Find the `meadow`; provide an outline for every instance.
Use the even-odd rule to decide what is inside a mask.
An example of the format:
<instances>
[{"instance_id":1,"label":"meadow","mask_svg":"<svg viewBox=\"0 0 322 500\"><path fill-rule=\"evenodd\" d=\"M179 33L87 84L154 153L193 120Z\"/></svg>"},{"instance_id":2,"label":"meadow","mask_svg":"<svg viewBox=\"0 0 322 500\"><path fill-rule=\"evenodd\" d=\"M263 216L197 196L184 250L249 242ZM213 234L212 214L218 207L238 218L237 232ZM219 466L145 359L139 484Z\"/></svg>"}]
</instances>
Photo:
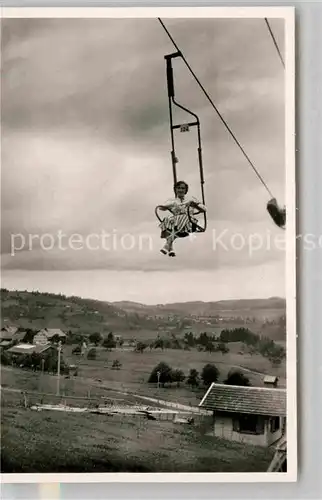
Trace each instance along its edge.
<instances>
[{"instance_id":1,"label":"meadow","mask_svg":"<svg viewBox=\"0 0 322 500\"><path fill-rule=\"evenodd\" d=\"M201 418L192 426L176 424L171 421L150 421L138 416L134 417L63 413L52 411L37 412L24 408L21 391L27 391L29 404L44 402L58 403L66 398L68 404L83 406L109 401L122 404L138 404L149 405L149 401L140 400L139 396L154 397L181 404L198 405L207 388L203 386L193 390L184 383L179 387L156 388L156 384L148 384L147 380L153 368L161 361L168 363L172 368L181 368L186 375L192 367L200 371L205 364L214 363L220 371L219 383L223 381L232 367L242 365L251 372L246 373L253 385L263 385L263 375L255 372L272 373L270 362L258 354L244 355L239 354L240 345L235 344L228 354L177 350L148 350L142 353L119 349L111 351L98 347L96 360L90 360L72 354L73 346L67 345L63 347L63 357L70 363L78 365L78 377L60 377L60 398L56 398L57 376L9 366L1 368L1 392L2 472L256 472L265 472L272 458L273 450L243 445L206 435L206 427ZM111 368L115 358L123 365L118 371ZM285 367L280 366L274 373L283 377ZM43 398L38 393L53 394Z\"/></svg>"},{"instance_id":2,"label":"meadow","mask_svg":"<svg viewBox=\"0 0 322 500\"><path fill-rule=\"evenodd\" d=\"M240 343L229 344L230 351L228 354L200 352L195 349L188 351L171 349L161 350L147 350L142 353L136 352L132 349L124 349L120 348L109 351L101 347L97 347L97 359L91 360L72 354L73 346L67 344L63 348L63 357L67 363L76 365L78 369L78 376L67 378L61 375L60 384L60 392L64 395L84 397L91 396L104 397L109 390L131 393L149 397L154 397L182 404L197 406L208 388L201 383L199 387L193 389L183 381L178 388L177 384L167 387L157 387L157 384L147 384L150 374L154 367L161 362L168 363L173 369L182 369L186 376L193 367L200 373L204 365L209 363L215 364L219 371L219 383L224 382L230 370L243 366L243 371L253 386L263 386L264 374L272 374L280 377L279 386L284 388L286 384L285 373L285 362L272 370L270 362L259 354L240 354ZM2 369L2 384L11 387L45 393L56 394L57 384L56 377L26 370L15 370L13 377L11 368ZM121 369L112 369L113 363L116 358L121 364ZM114 391L114 397L118 396Z\"/></svg>"},{"instance_id":3,"label":"meadow","mask_svg":"<svg viewBox=\"0 0 322 500\"><path fill-rule=\"evenodd\" d=\"M83 414L79 415L56 412L36 412L22 407L20 394L1 391L2 473L73 472L140 472L144 473L159 472L265 472L272 458L273 450L238 444L205 435L203 426L186 426L175 424L170 421L152 421L137 417L130 417Z\"/></svg>"},{"instance_id":4,"label":"meadow","mask_svg":"<svg viewBox=\"0 0 322 500\"><path fill-rule=\"evenodd\" d=\"M188 351L173 349L167 349L163 351L159 349L151 351L148 349L142 353L120 349L109 351L101 347L97 349L97 360L88 360L72 354L72 346L64 346L64 357L69 363L76 364L79 368L78 375L96 382L98 378L111 386L125 388L155 395L155 386L150 386L147 382L150 374L154 367L161 362L166 363L175 369L181 369L188 376L190 369L195 369L200 373L204 365L210 363L216 365L220 373L218 382L222 384L231 369L242 369L249 379L251 384L255 386L262 386L265 374L278 376L280 388L286 386L285 361L278 366L273 368L268 359L258 354L240 354L240 343L229 343L230 352L225 354L218 352L211 353L201 352L195 349ZM187 398L196 405L204 394L205 388L194 391L183 382L180 387L173 387L159 388L158 392L172 400L173 395L179 398L182 403L186 402ZM113 361L117 359L121 364L121 370L112 369Z\"/></svg>"}]
</instances>

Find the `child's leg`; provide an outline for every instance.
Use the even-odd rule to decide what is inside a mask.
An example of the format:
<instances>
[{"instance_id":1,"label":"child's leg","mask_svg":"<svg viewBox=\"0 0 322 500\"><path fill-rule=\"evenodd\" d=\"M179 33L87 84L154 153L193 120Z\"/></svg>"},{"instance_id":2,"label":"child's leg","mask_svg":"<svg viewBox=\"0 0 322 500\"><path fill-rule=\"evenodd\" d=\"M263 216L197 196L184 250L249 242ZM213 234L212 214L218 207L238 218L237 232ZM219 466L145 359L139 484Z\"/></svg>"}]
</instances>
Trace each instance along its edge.
<instances>
[{"instance_id":1,"label":"child's leg","mask_svg":"<svg viewBox=\"0 0 322 500\"><path fill-rule=\"evenodd\" d=\"M173 244L176 237L174 233L172 233L166 238L166 242L163 248L164 251L168 252L172 252L173 250Z\"/></svg>"},{"instance_id":2,"label":"child's leg","mask_svg":"<svg viewBox=\"0 0 322 500\"><path fill-rule=\"evenodd\" d=\"M174 233L172 234L167 238L167 242L166 244L168 248L168 250L169 252L173 250L173 244L175 240L176 237Z\"/></svg>"}]
</instances>

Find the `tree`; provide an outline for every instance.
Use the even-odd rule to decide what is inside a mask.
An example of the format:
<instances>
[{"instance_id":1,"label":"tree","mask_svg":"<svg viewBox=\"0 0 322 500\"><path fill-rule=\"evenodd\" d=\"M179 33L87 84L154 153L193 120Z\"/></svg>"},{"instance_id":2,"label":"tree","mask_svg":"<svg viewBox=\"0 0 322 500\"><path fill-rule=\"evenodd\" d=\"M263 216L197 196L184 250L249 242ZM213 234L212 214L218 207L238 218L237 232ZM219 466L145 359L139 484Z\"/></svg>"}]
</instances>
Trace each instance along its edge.
<instances>
[{"instance_id":1,"label":"tree","mask_svg":"<svg viewBox=\"0 0 322 500\"><path fill-rule=\"evenodd\" d=\"M44 357L44 370L50 373L56 373L57 371L57 363L58 359L57 352L53 351L52 352L46 353Z\"/></svg>"},{"instance_id":2,"label":"tree","mask_svg":"<svg viewBox=\"0 0 322 500\"><path fill-rule=\"evenodd\" d=\"M248 328L240 327L239 328L229 329L225 329L221 331L220 338L220 342L238 342L240 341L245 343L248 345L256 345L259 340L259 336L250 331Z\"/></svg>"},{"instance_id":3,"label":"tree","mask_svg":"<svg viewBox=\"0 0 322 500\"><path fill-rule=\"evenodd\" d=\"M185 376L183 371L179 369L176 369L171 371L171 380L172 382L176 382L178 387L181 385L179 384L185 380Z\"/></svg>"},{"instance_id":4,"label":"tree","mask_svg":"<svg viewBox=\"0 0 322 500\"><path fill-rule=\"evenodd\" d=\"M155 349L160 348L161 348L163 352L164 348L164 340L161 338L159 338L155 341L154 346Z\"/></svg>"},{"instance_id":5,"label":"tree","mask_svg":"<svg viewBox=\"0 0 322 500\"><path fill-rule=\"evenodd\" d=\"M89 334L89 339L91 343L95 344L96 346L100 344L102 340L102 337L100 333L96 332Z\"/></svg>"},{"instance_id":6,"label":"tree","mask_svg":"<svg viewBox=\"0 0 322 500\"><path fill-rule=\"evenodd\" d=\"M10 363L10 357L6 351L1 350L1 364L5 365L9 365Z\"/></svg>"},{"instance_id":7,"label":"tree","mask_svg":"<svg viewBox=\"0 0 322 500\"><path fill-rule=\"evenodd\" d=\"M199 374L197 370L195 369L190 369L189 375L186 382L189 385L192 387L197 387L199 384Z\"/></svg>"},{"instance_id":8,"label":"tree","mask_svg":"<svg viewBox=\"0 0 322 500\"><path fill-rule=\"evenodd\" d=\"M147 344L144 343L139 341L136 345L135 350L137 352L143 353L143 351L147 348Z\"/></svg>"},{"instance_id":9,"label":"tree","mask_svg":"<svg viewBox=\"0 0 322 500\"><path fill-rule=\"evenodd\" d=\"M159 382L163 387L166 383L170 383L172 380L172 371L171 367L167 364L163 362L160 362L152 371L149 378L148 382L151 383L157 383L158 381L158 372L160 373L159 377L160 375Z\"/></svg>"},{"instance_id":10,"label":"tree","mask_svg":"<svg viewBox=\"0 0 322 500\"><path fill-rule=\"evenodd\" d=\"M33 352L31 355L31 365L34 370L36 370L41 367L41 359L42 359L40 354L38 353Z\"/></svg>"},{"instance_id":11,"label":"tree","mask_svg":"<svg viewBox=\"0 0 322 500\"><path fill-rule=\"evenodd\" d=\"M77 347L76 345L74 349L73 347L72 354L76 355L80 355L82 350L81 346L79 345L77 345Z\"/></svg>"},{"instance_id":12,"label":"tree","mask_svg":"<svg viewBox=\"0 0 322 500\"><path fill-rule=\"evenodd\" d=\"M241 372L238 370L231 370L228 374L227 378L224 382L224 384L228 385L247 386L251 386L251 384L247 376L246 376Z\"/></svg>"},{"instance_id":13,"label":"tree","mask_svg":"<svg viewBox=\"0 0 322 500\"><path fill-rule=\"evenodd\" d=\"M112 365L112 369L120 370L118 369L120 369L122 365L119 360L114 360Z\"/></svg>"},{"instance_id":14,"label":"tree","mask_svg":"<svg viewBox=\"0 0 322 500\"><path fill-rule=\"evenodd\" d=\"M53 337L52 335L51 342L54 344L58 344L60 340L60 336L57 334L56 333Z\"/></svg>"},{"instance_id":15,"label":"tree","mask_svg":"<svg viewBox=\"0 0 322 500\"><path fill-rule=\"evenodd\" d=\"M196 341L199 345L205 347L209 344L210 340L210 338L207 334L206 332L201 332L197 340Z\"/></svg>"},{"instance_id":16,"label":"tree","mask_svg":"<svg viewBox=\"0 0 322 500\"><path fill-rule=\"evenodd\" d=\"M206 351L210 353L213 353L215 351L215 347L213 343L210 341L206 344L205 349Z\"/></svg>"},{"instance_id":17,"label":"tree","mask_svg":"<svg viewBox=\"0 0 322 500\"><path fill-rule=\"evenodd\" d=\"M193 333L191 332L187 333L185 333L184 337L184 341L188 346L193 347L194 347L195 343L195 339Z\"/></svg>"},{"instance_id":18,"label":"tree","mask_svg":"<svg viewBox=\"0 0 322 500\"><path fill-rule=\"evenodd\" d=\"M92 348L90 349L89 350L87 355L87 359L91 360L95 360L97 355L97 353L96 348Z\"/></svg>"},{"instance_id":19,"label":"tree","mask_svg":"<svg viewBox=\"0 0 322 500\"><path fill-rule=\"evenodd\" d=\"M201 375L204 384L208 386L209 385L214 382L217 382L219 375L219 371L215 365L211 364L206 364L203 368Z\"/></svg>"},{"instance_id":20,"label":"tree","mask_svg":"<svg viewBox=\"0 0 322 500\"><path fill-rule=\"evenodd\" d=\"M224 342L220 342L217 347L217 350L223 354L228 353L229 351L229 349Z\"/></svg>"},{"instance_id":21,"label":"tree","mask_svg":"<svg viewBox=\"0 0 322 500\"><path fill-rule=\"evenodd\" d=\"M36 331L32 329L28 328L26 330L26 334L23 339L24 343L28 343L32 344L33 343L33 339L36 334Z\"/></svg>"},{"instance_id":22,"label":"tree","mask_svg":"<svg viewBox=\"0 0 322 500\"><path fill-rule=\"evenodd\" d=\"M108 336L105 339L103 343L103 345L106 349L110 350L116 347L116 342L114 338L114 336L112 332L109 332Z\"/></svg>"}]
</instances>

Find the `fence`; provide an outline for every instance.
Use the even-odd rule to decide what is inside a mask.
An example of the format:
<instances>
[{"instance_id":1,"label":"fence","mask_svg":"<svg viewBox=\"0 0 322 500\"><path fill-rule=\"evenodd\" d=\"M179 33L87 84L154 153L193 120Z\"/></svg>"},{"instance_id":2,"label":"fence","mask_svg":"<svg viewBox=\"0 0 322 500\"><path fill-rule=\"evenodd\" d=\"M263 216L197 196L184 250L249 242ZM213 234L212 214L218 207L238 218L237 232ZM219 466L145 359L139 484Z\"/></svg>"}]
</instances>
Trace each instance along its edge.
<instances>
[{"instance_id":1,"label":"fence","mask_svg":"<svg viewBox=\"0 0 322 500\"><path fill-rule=\"evenodd\" d=\"M121 416L135 417L163 421L170 421L178 423L191 423L200 424L205 420L206 416L201 413L194 413L190 411L185 411L173 409L153 407L142 404L129 404L123 403L124 399L111 399L107 401L103 398L90 398L74 396L67 396L36 392L26 392L21 392L21 404L26 408L30 408L42 410L56 410L82 412L92 412L106 414L117 414Z\"/></svg>"}]
</instances>

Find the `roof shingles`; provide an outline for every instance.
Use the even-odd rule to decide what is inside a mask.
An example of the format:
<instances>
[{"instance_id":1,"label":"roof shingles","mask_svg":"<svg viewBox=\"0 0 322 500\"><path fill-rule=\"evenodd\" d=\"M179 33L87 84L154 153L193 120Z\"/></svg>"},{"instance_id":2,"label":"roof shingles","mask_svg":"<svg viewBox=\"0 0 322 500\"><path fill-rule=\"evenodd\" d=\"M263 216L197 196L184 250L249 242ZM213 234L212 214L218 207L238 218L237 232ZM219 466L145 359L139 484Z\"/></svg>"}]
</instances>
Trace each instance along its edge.
<instances>
[{"instance_id":1,"label":"roof shingles","mask_svg":"<svg viewBox=\"0 0 322 500\"><path fill-rule=\"evenodd\" d=\"M209 410L236 413L276 416L286 416L286 389L271 389L259 387L253 387L235 386L219 384L214 383L199 405Z\"/></svg>"}]
</instances>

